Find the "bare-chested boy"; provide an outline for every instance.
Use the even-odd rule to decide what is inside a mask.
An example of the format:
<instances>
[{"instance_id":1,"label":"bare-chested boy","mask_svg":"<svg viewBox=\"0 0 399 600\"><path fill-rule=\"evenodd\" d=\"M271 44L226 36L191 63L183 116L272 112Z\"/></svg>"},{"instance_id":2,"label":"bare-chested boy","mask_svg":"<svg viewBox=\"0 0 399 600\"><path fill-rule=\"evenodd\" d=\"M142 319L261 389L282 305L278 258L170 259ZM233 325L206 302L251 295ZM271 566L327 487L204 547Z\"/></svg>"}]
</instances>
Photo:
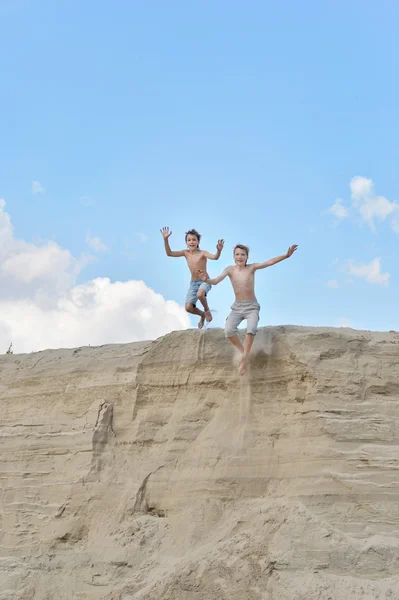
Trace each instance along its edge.
<instances>
[{"instance_id":1,"label":"bare-chested boy","mask_svg":"<svg viewBox=\"0 0 399 600\"><path fill-rule=\"evenodd\" d=\"M212 316L207 301L207 295L211 288L210 284L204 282L198 278L198 271L201 271L207 277L206 269L207 263L207 259L214 260L219 260L224 243L223 239L218 240L216 253L212 254L206 251L200 250L199 246L201 235L194 229L188 231L185 236L185 240L187 245L187 249L176 251L171 250L168 239L172 233L168 227L164 227L160 230L164 239L165 249L167 256L174 257L185 257L191 273L191 280L188 292L186 297L185 308L187 312L201 316L198 325L200 329L203 327L205 320L208 322L212 321ZM204 308L204 312L196 307L197 298Z\"/></svg>"},{"instance_id":2,"label":"bare-chested boy","mask_svg":"<svg viewBox=\"0 0 399 600\"><path fill-rule=\"evenodd\" d=\"M257 301L254 290L254 279L255 271L271 266L290 257L297 250L297 245L290 246L285 254L271 259L262 263L247 264L249 252L249 247L238 244L234 249L235 266L230 266L225 269L221 275L213 279L209 279L206 273L202 271L197 274L206 284L215 285L222 281L227 276L229 276L232 284L235 295L235 301L231 308L231 312L226 321L225 328L225 335L242 354L239 367L239 373L244 375L247 362L257 329L259 317L260 306ZM243 346L237 335L237 329L239 325L245 318L247 321L247 331Z\"/></svg>"}]
</instances>

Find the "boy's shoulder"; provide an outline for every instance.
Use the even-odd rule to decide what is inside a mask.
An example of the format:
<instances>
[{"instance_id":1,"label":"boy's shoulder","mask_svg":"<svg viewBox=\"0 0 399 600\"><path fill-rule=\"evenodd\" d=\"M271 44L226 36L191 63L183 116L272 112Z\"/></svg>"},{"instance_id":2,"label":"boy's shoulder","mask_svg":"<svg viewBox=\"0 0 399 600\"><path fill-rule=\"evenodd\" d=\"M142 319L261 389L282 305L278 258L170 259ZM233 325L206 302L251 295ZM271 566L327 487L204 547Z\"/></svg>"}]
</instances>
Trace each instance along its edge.
<instances>
[{"instance_id":1,"label":"boy's shoulder","mask_svg":"<svg viewBox=\"0 0 399 600\"><path fill-rule=\"evenodd\" d=\"M247 264L248 269L254 273L256 272L257 268L257 267L259 263L250 263L252 264Z\"/></svg>"}]
</instances>

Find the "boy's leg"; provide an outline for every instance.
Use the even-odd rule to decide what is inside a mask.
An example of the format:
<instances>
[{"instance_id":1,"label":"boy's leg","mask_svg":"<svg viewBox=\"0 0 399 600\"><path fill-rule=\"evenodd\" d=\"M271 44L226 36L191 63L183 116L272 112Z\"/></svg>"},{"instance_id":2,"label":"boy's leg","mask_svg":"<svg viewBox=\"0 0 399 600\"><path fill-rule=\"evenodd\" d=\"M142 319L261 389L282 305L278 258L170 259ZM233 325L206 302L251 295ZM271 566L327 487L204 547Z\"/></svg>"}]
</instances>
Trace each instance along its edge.
<instances>
[{"instance_id":1,"label":"boy's leg","mask_svg":"<svg viewBox=\"0 0 399 600\"><path fill-rule=\"evenodd\" d=\"M229 316L227 317L225 325L225 337L242 353L244 352L244 348L237 334L237 329L239 325L243 319L243 316L235 309L233 304L232 310Z\"/></svg>"},{"instance_id":2,"label":"boy's leg","mask_svg":"<svg viewBox=\"0 0 399 600\"><path fill-rule=\"evenodd\" d=\"M203 326L205 321L205 313L202 311L196 308L193 304L189 303L185 303L185 310L191 314L193 314L197 315L201 317L197 327L201 330Z\"/></svg>"},{"instance_id":3,"label":"boy's leg","mask_svg":"<svg viewBox=\"0 0 399 600\"><path fill-rule=\"evenodd\" d=\"M240 374L244 374L245 372L249 356L253 343L255 335L251 333L247 333L244 341L243 354L242 359L241 357L239 368L239 372Z\"/></svg>"},{"instance_id":4,"label":"boy's leg","mask_svg":"<svg viewBox=\"0 0 399 600\"><path fill-rule=\"evenodd\" d=\"M242 353L244 353L244 347L241 342L237 334L228 338L231 343Z\"/></svg>"},{"instance_id":5,"label":"boy's leg","mask_svg":"<svg viewBox=\"0 0 399 600\"><path fill-rule=\"evenodd\" d=\"M191 314L200 316L200 320L198 324L198 328L202 330L205 320L205 313L202 311L196 308L197 297L197 293L202 282L194 280L193 279L190 283L189 289L187 293L185 304L185 310Z\"/></svg>"},{"instance_id":6,"label":"boy's leg","mask_svg":"<svg viewBox=\"0 0 399 600\"><path fill-rule=\"evenodd\" d=\"M205 316L207 322L211 322L213 318L209 309L209 306L207 302L207 294L211 287L210 285L204 282L199 288L197 293L197 297L198 299L201 303L204 308Z\"/></svg>"},{"instance_id":7,"label":"boy's leg","mask_svg":"<svg viewBox=\"0 0 399 600\"><path fill-rule=\"evenodd\" d=\"M244 342L244 347L243 356L240 362L239 370L240 374L245 373L247 363L257 330L257 326L259 321L259 313L260 307L258 303L254 302L253 304L246 313L245 316L247 320L247 331L246 336Z\"/></svg>"},{"instance_id":8,"label":"boy's leg","mask_svg":"<svg viewBox=\"0 0 399 600\"><path fill-rule=\"evenodd\" d=\"M248 356L252 347L254 340L255 335L251 333L247 333L245 337L244 344L244 356Z\"/></svg>"}]
</instances>

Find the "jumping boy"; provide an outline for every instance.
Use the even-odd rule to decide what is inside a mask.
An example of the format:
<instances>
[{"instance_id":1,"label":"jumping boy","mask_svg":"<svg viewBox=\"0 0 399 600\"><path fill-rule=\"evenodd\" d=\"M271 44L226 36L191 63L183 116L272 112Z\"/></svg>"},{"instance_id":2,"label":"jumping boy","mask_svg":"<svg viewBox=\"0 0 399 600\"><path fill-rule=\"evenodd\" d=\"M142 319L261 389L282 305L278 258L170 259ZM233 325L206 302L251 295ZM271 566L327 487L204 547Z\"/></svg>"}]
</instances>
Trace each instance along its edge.
<instances>
[{"instance_id":1,"label":"jumping boy","mask_svg":"<svg viewBox=\"0 0 399 600\"><path fill-rule=\"evenodd\" d=\"M247 264L249 253L249 247L239 244L235 246L233 253L235 262L235 266L230 266L225 269L221 275L213 279L209 279L207 275L203 270L197 273L201 280L210 285L215 285L222 281L226 276L229 276L232 284L235 295L235 301L231 308L231 312L226 321L225 328L225 335L231 342L242 354L239 366L239 372L241 375L245 373L247 362L257 329L260 307L255 296L254 287L254 279L255 271L271 266L288 258L296 251L297 245L290 246L285 254L271 259L262 263ZM237 335L237 329L239 325L245 318L247 321L247 331L243 346Z\"/></svg>"},{"instance_id":2,"label":"jumping boy","mask_svg":"<svg viewBox=\"0 0 399 600\"><path fill-rule=\"evenodd\" d=\"M191 280L188 292L186 297L185 308L187 312L200 316L200 320L198 324L198 328L202 328L206 319L207 323L213 320L207 301L207 295L211 288L211 285L202 281L202 279L198 279L198 273L199 271L208 277L206 271L207 259L214 260L219 260L224 243L223 239L218 240L216 253L212 254L206 251L200 250L199 246L201 235L194 229L188 231L185 236L185 240L187 245L187 249L176 251L171 250L168 239L172 233L168 227L164 227L160 230L164 239L165 250L168 257L185 257L191 273ZM199 299L205 311L196 308L196 303Z\"/></svg>"}]
</instances>

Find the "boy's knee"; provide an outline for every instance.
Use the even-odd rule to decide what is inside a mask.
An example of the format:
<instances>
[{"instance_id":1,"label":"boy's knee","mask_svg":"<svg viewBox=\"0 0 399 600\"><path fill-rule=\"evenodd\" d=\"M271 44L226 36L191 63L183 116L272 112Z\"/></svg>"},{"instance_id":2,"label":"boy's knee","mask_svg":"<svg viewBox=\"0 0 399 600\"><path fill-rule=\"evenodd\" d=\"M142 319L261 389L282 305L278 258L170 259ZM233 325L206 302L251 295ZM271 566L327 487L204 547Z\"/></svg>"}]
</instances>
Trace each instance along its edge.
<instances>
[{"instance_id":1,"label":"boy's knee","mask_svg":"<svg viewBox=\"0 0 399 600\"><path fill-rule=\"evenodd\" d=\"M234 337L236 334L237 336L237 330L234 331L234 330L230 328L226 328L225 331L225 338L228 339Z\"/></svg>"},{"instance_id":2,"label":"boy's knee","mask_svg":"<svg viewBox=\"0 0 399 600\"><path fill-rule=\"evenodd\" d=\"M247 328L246 334L248 335L252 335L254 338L257 332L257 327L255 326L253 327L251 327Z\"/></svg>"},{"instance_id":3,"label":"boy's knee","mask_svg":"<svg viewBox=\"0 0 399 600\"><path fill-rule=\"evenodd\" d=\"M197 297L199 300L203 300L205 297L206 296L205 291L200 289L197 293Z\"/></svg>"},{"instance_id":4,"label":"boy's knee","mask_svg":"<svg viewBox=\"0 0 399 600\"><path fill-rule=\"evenodd\" d=\"M186 302L185 307L186 312L192 313L194 308L194 305L191 303L187 303Z\"/></svg>"}]
</instances>

